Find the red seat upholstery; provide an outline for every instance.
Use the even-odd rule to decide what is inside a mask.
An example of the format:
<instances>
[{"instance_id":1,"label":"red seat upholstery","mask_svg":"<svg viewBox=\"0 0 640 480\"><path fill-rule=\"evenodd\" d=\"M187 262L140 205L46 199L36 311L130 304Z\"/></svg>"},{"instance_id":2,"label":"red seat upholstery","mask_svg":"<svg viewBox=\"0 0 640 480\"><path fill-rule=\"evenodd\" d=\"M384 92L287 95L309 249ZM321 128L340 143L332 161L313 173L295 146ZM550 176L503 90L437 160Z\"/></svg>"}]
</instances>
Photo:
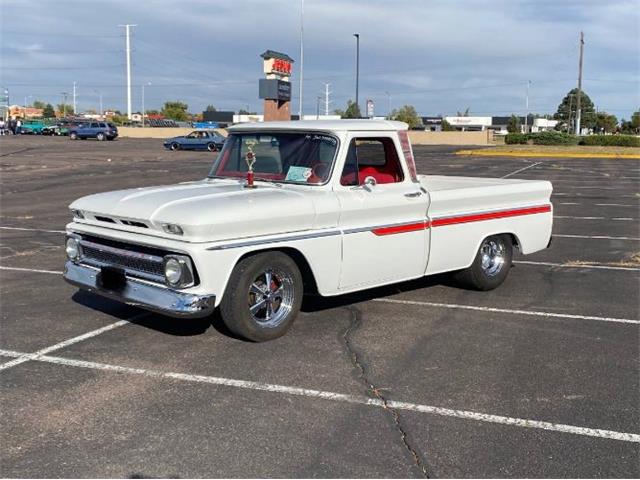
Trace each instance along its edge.
<instances>
[{"instance_id":1,"label":"red seat upholstery","mask_svg":"<svg viewBox=\"0 0 640 480\"><path fill-rule=\"evenodd\" d=\"M370 176L374 178L378 184L394 183L400 179L396 178L395 170L392 165L391 168L380 167L370 166L364 166L359 169L358 176L359 180L359 184L363 184L366 177ZM386 162L389 164L392 162Z\"/></svg>"}]
</instances>

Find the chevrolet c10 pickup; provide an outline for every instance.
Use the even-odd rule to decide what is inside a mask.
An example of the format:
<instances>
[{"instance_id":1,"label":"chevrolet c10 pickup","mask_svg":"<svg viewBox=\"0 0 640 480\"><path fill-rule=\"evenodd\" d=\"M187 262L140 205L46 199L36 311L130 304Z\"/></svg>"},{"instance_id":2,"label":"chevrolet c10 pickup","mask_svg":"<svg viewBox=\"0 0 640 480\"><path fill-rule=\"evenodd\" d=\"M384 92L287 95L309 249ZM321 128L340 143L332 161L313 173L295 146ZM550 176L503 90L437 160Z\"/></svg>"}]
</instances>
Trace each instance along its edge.
<instances>
[{"instance_id":1,"label":"chevrolet c10 pickup","mask_svg":"<svg viewBox=\"0 0 640 480\"><path fill-rule=\"evenodd\" d=\"M225 323L232 332L254 341L266 341L283 335L291 326L300 309L304 293L332 296L451 271L460 283L477 290L491 290L502 284L511 268L514 248L526 255L549 247L553 221L551 197L552 187L549 181L418 175L406 123L371 120L341 120L250 123L233 126L206 179L173 185L132 189L95 194L78 199L70 205L73 221L67 225L65 279L72 285L118 301L175 317L205 317L218 308Z\"/></svg>"}]
</instances>

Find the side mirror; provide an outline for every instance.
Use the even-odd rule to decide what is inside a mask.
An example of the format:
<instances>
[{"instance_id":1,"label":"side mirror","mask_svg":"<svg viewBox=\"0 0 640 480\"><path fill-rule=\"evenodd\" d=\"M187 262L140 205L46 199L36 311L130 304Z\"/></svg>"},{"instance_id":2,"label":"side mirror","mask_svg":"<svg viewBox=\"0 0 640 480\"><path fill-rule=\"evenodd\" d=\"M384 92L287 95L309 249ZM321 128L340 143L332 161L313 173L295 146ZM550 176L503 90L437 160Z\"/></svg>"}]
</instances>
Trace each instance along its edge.
<instances>
[{"instance_id":1,"label":"side mirror","mask_svg":"<svg viewBox=\"0 0 640 480\"><path fill-rule=\"evenodd\" d=\"M376 186L377 182L375 178L372 176L366 176L364 180L363 185L365 188L370 189Z\"/></svg>"}]
</instances>

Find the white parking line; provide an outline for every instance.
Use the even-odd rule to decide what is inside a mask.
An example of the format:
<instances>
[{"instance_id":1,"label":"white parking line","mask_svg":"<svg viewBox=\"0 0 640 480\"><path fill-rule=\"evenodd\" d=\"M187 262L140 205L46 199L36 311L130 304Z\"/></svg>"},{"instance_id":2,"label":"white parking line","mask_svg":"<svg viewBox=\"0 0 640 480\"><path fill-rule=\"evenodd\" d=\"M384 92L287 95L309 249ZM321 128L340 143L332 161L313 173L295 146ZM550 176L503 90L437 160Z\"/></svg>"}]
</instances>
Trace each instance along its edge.
<instances>
[{"instance_id":1,"label":"white parking line","mask_svg":"<svg viewBox=\"0 0 640 480\"><path fill-rule=\"evenodd\" d=\"M29 272L40 273L53 274L60 275L64 272L58 271L45 270L37 269L24 268L16 267L12 267L0 266L0 270L15 271Z\"/></svg>"},{"instance_id":2,"label":"white parking line","mask_svg":"<svg viewBox=\"0 0 640 480\"><path fill-rule=\"evenodd\" d=\"M596 206L608 206L625 207L629 207L640 208L640 205L621 204L613 203L597 203Z\"/></svg>"},{"instance_id":3,"label":"white parking line","mask_svg":"<svg viewBox=\"0 0 640 480\"><path fill-rule=\"evenodd\" d=\"M130 320L122 320L64 341L29 354L24 354L13 360L0 365L0 371L5 370L12 367L31 360L37 360L39 357L51 352L64 348L68 346L96 336L103 333L128 324ZM132 318L132 320L148 314L144 313Z\"/></svg>"},{"instance_id":4,"label":"white parking line","mask_svg":"<svg viewBox=\"0 0 640 480\"><path fill-rule=\"evenodd\" d=\"M582 235L560 234L553 234L553 237L566 238L570 238L593 239L598 239L617 240L640 241L640 238L632 237L623 237L601 236L590 236Z\"/></svg>"},{"instance_id":5,"label":"white parking line","mask_svg":"<svg viewBox=\"0 0 640 480\"><path fill-rule=\"evenodd\" d=\"M51 233L66 233L66 231L62 230L54 230L42 229L34 228L18 227L14 227L0 226L0 229L6 230L27 231L33 231Z\"/></svg>"},{"instance_id":6,"label":"white parking line","mask_svg":"<svg viewBox=\"0 0 640 480\"><path fill-rule=\"evenodd\" d=\"M515 171L500 177L504 179L516 174L527 170L541 164L543 162L537 162L524 167L519 169Z\"/></svg>"},{"instance_id":7,"label":"white parking line","mask_svg":"<svg viewBox=\"0 0 640 480\"><path fill-rule=\"evenodd\" d=\"M539 266L544 266L564 268L598 269L612 270L631 271L640 272L640 268L632 267L628 267L608 265L601 264L597 263L581 264L564 264L548 262L544 262L528 261L519 260L512 263L517 264L521 264Z\"/></svg>"},{"instance_id":8,"label":"white parking line","mask_svg":"<svg viewBox=\"0 0 640 480\"><path fill-rule=\"evenodd\" d=\"M451 304L432 302L394 299L390 298L375 298L370 301L375 302L421 306L440 308L468 310L497 313L501 313L530 316L570 319L586 320L640 325L640 320L610 317L590 316L549 312L509 309L469 305Z\"/></svg>"},{"instance_id":9,"label":"white parking line","mask_svg":"<svg viewBox=\"0 0 640 480\"><path fill-rule=\"evenodd\" d=\"M389 400L385 403L379 399L341 393L259 382L234 379L222 377L205 376L128 367L108 364L48 356L40 356L34 360L55 364L98 370L199 383L284 394L353 404L357 404L381 408L390 408L455 418L527 428L531 428L557 432L637 443L640 443L640 434L598 429L520 418L503 416L471 411L445 408L414 403ZM12 356L25 355L18 352L0 350L0 355Z\"/></svg>"}]
</instances>

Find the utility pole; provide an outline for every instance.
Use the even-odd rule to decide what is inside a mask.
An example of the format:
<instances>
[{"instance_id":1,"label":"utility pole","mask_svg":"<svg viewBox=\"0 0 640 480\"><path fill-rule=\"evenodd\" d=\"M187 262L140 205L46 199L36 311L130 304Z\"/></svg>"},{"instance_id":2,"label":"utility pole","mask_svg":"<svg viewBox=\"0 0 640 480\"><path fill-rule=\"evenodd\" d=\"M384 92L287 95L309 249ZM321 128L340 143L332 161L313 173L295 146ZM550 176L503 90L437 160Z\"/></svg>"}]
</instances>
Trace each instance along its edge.
<instances>
[{"instance_id":1,"label":"utility pole","mask_svg":"<svg viewBox=\"0 0 640 480\"><path fill-rule=\"evenodd\" d=\"M74 80L73 85L73 112L75 116L77 112L76 107L76 83Z\"/></svg>"},{"instance_id":2,"label":"utility pole","mask_svg":"<svg viewBox=\"0 0 640 480\"><path fill-rule=\"evenodd\" d=\"M63 118L66 118L66 104L68 92L61 92L61 94L63 97Z\"/></svg>"},{"instance_id":3,"label":"utility pole","mask_svg":"<svg viewBox=\"0 0 640 480\"><path fill-rule=\"evenodd\" d=\"M329 104L331 103L330 98L331 91L329 90L330 86L330 83L325 83L325 110L325 116L329 116Z\"/></svg>"},{"instance_id":4,"label":"utility pole","mask_svg":"<svg viewBox=\"0 0 640 480\"><path fill-rule=\"evenodd\" d=\"M132 105L131 82L131 53L130 30L131 27L136 27L138 24L127 24L123 25L117 25L125 28L126 42L126 61L127 83L127 116L130 121L132 117Z\"/></svg>"},{"instance_id":5,"label":"utility pole","mask_svg":"<svg viewBox=\"0 0 640 480\"><path fill-rule=\"evenodd\" d=\"M580 44L579 65L578 88L576 104L576 125L575 134L580 136L581 128L581 103L582 81L583 61L584 39L584 34L581 30L580 35Z\"/></svg>"},{"instance_id":6,"label":"utility pole","mask_svg":"<svg viewBox=\"0 0 640 480\"><path fill-rule=\"evenodd\" d=\"M359 111L359 44L360 34L356 33L352 35L357 38L356 39L356 80L355 101L356 105Z\"/></svg>"},{"instance_id":7,"label":"utility pole","mask_svg":"<svg viewBox=\"0 0 640 480\"><path fill-rule=\"evenodd\" d=\"M320 110L320 106L321 96L317 96L316 114L316 119L319 120Z\"/></svg>"},{"instance_id":8,"label":"utility pole","mask_svg":"<svg viewBox=\"0 0 640 480\"><path fill-rule=\"evenodd\" d=\"M387 97L387 118L390 118L391 114L391 96L390 92L386 91L385 92L385 93Z\"/></svg>"},{"instance_id":9,"label":"utility pole","mask_svg":"<svg viewBox=\"0 0 640 480\"><path fill-rule=\"evenodd\" d=\"M304 0L301 0L300 27L300 68L299 91L299 120L303 120L303 89L304 67Z\"/></svg>"},{"instance_id":10,"label":"utility pole","mask_svg":"<svg viewBox=\"0 0 640 480\"><path fill-rule=\"evenodd\" d=\"M103 92L96 90L93 91L99 95L99 112L101 117L103 117L103 103L102 98L103 100L102 93Z\"/></svg>"},{"instance_id":11,"label":"utility pole","mask_svg":"<svg viewBox=\"0 0 640 480\"><path fill-rule=\"evenodd\" d=\"M529 105L529 92L530 86L532 82L528 79L526 87L525 112L525 118L524 131L525 135L527 133L528 125Z\"/></svg>"}]
</instances>

